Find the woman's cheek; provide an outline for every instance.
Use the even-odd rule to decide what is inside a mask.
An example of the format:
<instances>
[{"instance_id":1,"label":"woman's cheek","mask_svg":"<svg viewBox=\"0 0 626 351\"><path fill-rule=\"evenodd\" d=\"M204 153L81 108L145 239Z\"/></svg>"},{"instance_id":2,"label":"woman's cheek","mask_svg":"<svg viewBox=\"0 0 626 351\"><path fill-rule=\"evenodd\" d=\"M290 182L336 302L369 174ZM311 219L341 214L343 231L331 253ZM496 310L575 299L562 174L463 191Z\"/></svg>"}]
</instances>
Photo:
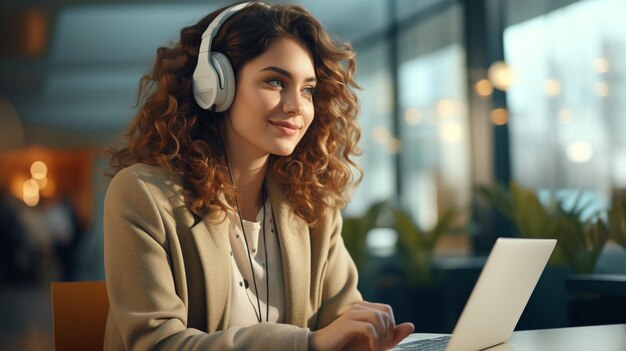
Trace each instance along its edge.
<instances>
[{"instance_id":1,"label":"woman's cheek","mask_svg":"<svg viewBox=\"0 0 626 351\"><path fill-rule=\"evenodd\" d=\"M265 110L269 110L273 109L280 104L281 95L279 91L263 90L257 95L259 99L258 104L259 108L261 108Z\"/></svg>"}]
</instances>

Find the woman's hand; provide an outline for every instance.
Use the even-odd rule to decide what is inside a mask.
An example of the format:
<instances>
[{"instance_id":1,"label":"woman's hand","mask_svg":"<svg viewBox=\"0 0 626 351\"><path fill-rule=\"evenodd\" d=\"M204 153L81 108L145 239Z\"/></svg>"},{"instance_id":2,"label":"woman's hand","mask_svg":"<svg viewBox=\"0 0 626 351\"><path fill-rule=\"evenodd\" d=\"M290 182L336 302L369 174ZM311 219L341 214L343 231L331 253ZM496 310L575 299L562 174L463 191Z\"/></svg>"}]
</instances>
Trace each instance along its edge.
<instances>
[{"instance_id":1,"label":"woman's hand","mask_svg":"<svg viewBox=\"0 0 626 351\"><path fill-rule=\"evenodd\" d=\"M383 350L393 347L412 332L414 328L411 323L404 323L396 326L392 309L389 305L363 301L352 306L337 319L324 328L311 333L309 340L310 350L316 351L327 350L331 351L340 350L370 350L374 351Z\"/></svg>"}]
</instances>

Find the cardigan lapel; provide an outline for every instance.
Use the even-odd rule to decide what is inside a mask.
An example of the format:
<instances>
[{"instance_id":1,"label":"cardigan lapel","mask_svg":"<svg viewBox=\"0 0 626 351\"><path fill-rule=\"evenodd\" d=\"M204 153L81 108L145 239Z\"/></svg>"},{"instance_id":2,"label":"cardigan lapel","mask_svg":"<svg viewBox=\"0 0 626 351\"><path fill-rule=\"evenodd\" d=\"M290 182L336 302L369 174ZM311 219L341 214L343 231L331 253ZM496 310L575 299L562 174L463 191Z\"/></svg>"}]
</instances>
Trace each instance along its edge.
<instances>
[{"instance_id":1,"label":"cardigan lapel","mask_svg":"<svg viewBox=\"0 0 626 351\"><path fill-rule=\"evenodd\" d=\"M309 232L309 228L306 222L294 213L277 181L272 177L272 172L268 171L267 182L268 190L273 212L275 216L282 261L284 277L285 309L285 323L304 327L307 323L306 312L307 301L309 300L311 263ZM230 309L228 307L230 303L231 270L229 253L230 249L228 219L221 221L213 216L207 215L191 227L191 231L204 272L207 313L207 328L209 332L223 329L228 325Z\"/></svg>"},{"instance_id":2,"label":"cardigan lapel","mask_svg":"<svg viewBox=\"0 0 626 351\"><path fill-rule=\"evenodd\" d=\"M285 298L285 323L300 326L306 326L306 306L309 299L311 262L310 251L309 228L306 222L294 213L278 183L274 178L270 169L267 178L268 192L275 217L282 260L284 276Z\"/></svg>"},{"instance_id":3,"label":"cardigan lapel","mask_svg":"<svg viewBox=\"0 0 626 351\"><path fill-rule=\"evenodd\" d=\"M231 269L229 253L230 247L228 236L228 221L224 220L218 223L210 216L206 216L191 228L192 235L195 241L202 266L203 266L206 296L207 316L207 327L209 332L224 329L228 324L230 310L228 307L230 303Z\"/></svg>"}]
</instances>

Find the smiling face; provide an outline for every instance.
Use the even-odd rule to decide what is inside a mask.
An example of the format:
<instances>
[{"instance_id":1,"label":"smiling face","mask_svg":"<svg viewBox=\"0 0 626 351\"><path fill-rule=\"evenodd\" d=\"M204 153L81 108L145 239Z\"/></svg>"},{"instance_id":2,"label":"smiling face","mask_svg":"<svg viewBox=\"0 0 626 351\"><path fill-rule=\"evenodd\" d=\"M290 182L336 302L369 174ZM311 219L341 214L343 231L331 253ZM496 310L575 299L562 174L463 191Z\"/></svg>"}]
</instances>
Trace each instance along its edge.
<instances>
[{"instance_id":1,"label":"smiling face","mask_svg":"<svg viewBox=\"0 0 626 351\"><path fill-rule=\"evenodd\" d=\"M313 93L316 83L313 60L309 52L295 40L282 38L274 40L264 53L243 65L237 77L235 98L231 107L226 113L225 127L227 148L231 157L242 155L248 157L265 157L271 154L282 156L290 155L303 137L314 119Z\"/></svg>"}]
</instances>

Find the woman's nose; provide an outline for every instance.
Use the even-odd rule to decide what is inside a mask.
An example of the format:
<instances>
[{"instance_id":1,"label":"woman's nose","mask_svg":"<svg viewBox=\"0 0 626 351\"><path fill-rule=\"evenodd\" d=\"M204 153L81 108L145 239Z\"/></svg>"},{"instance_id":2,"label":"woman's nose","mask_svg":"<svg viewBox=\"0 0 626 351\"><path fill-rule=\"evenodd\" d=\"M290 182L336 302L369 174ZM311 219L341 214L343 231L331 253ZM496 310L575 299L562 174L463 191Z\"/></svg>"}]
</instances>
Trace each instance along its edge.
<instances>
[{"instance_id":1,"label":"woman's nose","mask_svg":"<svg viewBox=\"0 0 626 351\"><path fill-rule=\"evenodd\" d=\"M283 94L283 101L282 105L284 113L289 115L296 116L302 115L304 110L304 102L302 97L299 91L291 90Z\"/></svg>"}]
</instances>

